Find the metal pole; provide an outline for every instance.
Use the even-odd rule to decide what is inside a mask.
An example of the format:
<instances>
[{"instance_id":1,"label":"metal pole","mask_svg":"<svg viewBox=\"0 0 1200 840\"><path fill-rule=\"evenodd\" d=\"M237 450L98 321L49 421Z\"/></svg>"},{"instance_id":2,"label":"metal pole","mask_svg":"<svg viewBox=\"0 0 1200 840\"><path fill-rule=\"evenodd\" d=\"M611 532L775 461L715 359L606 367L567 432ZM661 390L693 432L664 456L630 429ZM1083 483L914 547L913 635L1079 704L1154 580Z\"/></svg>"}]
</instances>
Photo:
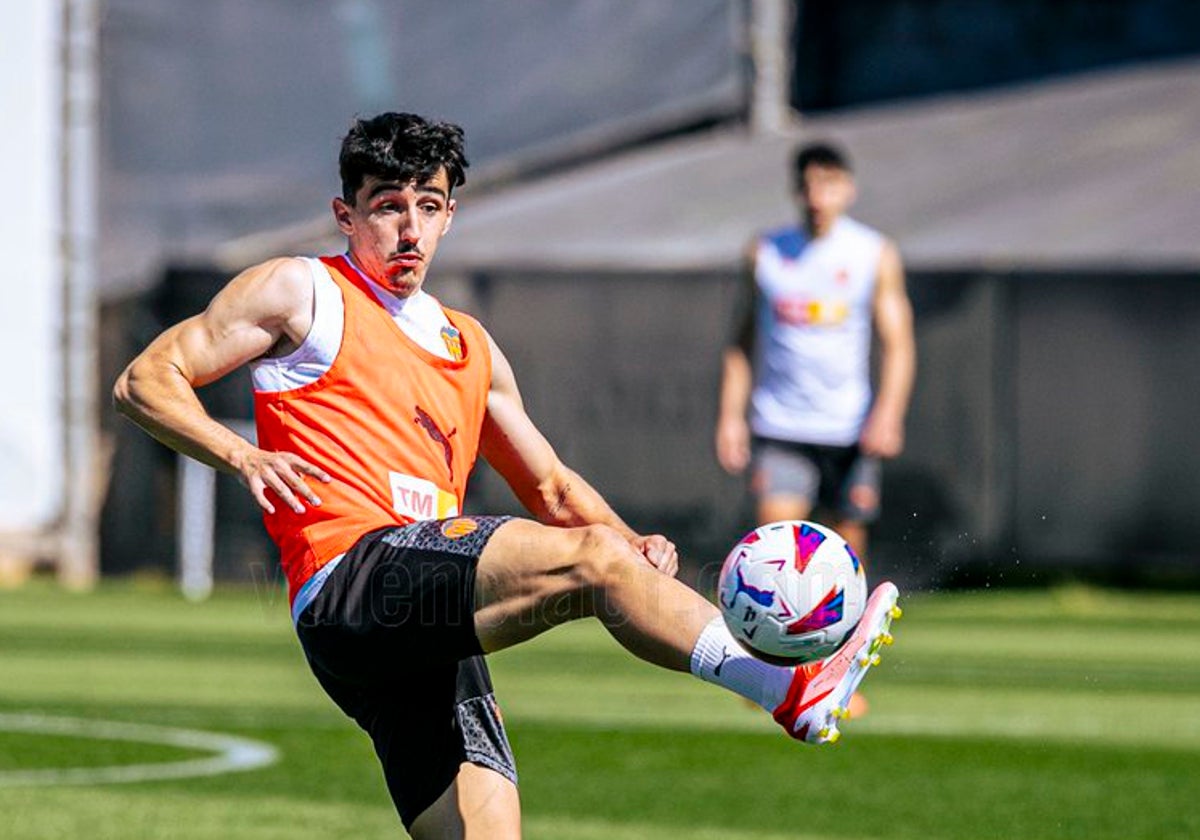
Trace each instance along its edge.
<instances>
[{"instance_id":1,"label":"metal pole","mask_svg":"<svg viewBox=\"0 0 1200 840\"><path fill-rule=\"evenodd\" d=\"M792 53L791 41L794 16L793 0L752 0L750 19L750 45L754 78L751 96L751 128L755 133L780 134L796 127L797 116L790 104Z\"/></svg>"},{"instance_id":2,"label":"metal pole","mask_svg":"<svg viewBox=\"0 0 1200 840\"><path fill-rule=\"evenodd\" d=\"M97 391L97 320L95 291L97 223L96 155L97 139L97 54L98 0L64 0L63 89L63 176L64 210L62 244L64 258L65 316L65 467L67 475L64 517L61 529L57 576L65 586L76 589L91 588L98 578L98 476Z\"/></svg>"},{"instance_id":3,"label":"metal pole","mask_svg":"<svg viewBox=\"0 0 1200 840\"><path fill-rule=\"evenodd\" d=\"M179 583L182 594L190 601L197 602L207 599L213 591L217 519L217 472L204 464L181 454L177 458L178 479L177 488L177 512L176 516ZM252 443L256 443L256 429L252 421L217 418L218 421Z\"/></svg>"},{"instance_id":4,"label":"metal pole","mask_svg":"<svg viewBox=\"0 0 1200 840\"><path fill-rule=\"evenodd\" d=\"M180 587L183 594L189 601L202 601L209 597L213 588L213 570L216 518L216 472L205 464L181 454L177 456L179 488L178 493L177 523Z\"/></svg>"}]
</instances>

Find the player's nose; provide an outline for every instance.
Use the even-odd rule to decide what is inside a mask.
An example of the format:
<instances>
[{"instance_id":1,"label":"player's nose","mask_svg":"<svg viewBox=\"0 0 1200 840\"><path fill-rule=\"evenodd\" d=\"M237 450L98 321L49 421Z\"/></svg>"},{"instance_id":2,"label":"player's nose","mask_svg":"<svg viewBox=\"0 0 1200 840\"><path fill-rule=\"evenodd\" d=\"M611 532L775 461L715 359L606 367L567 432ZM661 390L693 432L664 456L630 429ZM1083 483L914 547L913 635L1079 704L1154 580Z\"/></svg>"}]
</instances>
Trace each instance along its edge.
<instances>
[{"instance_id":1,"label":"player's nose","mask_svg":"<svg viewBox=\"0 0 1200 840\"><path fill-rule=\"evenodd\" d=\"M399 231L401 240L407 243L414 244L420 240L421 232L421 222L419 214L412 213L405 216L405 220L402 223Z\"/></svg>"}]
</instances>

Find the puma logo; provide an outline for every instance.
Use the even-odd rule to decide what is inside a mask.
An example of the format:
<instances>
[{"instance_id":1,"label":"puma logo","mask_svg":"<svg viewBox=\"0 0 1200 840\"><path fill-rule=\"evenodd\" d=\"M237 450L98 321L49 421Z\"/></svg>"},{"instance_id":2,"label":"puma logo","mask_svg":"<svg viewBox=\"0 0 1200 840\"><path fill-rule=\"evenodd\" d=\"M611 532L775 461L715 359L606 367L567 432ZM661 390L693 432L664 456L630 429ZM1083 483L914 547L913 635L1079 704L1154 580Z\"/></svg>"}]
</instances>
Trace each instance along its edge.
<instances>
[{"instance_id":1,"label":"puma logo","mask_svg":"<svg viewBox=\"0 0 1200 840\"><path fill-rule=\"evenodd\" d=\"M713 670L714 676L719 677L724 664L730 657L727 647L723 647L721 660L716 665Z\"/></svg>"},{"instance_id":2,"label":"puma logo","mask_svg":"<svg viewBox=\"0 0 1200 840\"><path fill-rule=\"evenodd\" d=\"M449 439L456 434L457 428L451 429L449 433L443 433L431 416L419 406L417 406L414 421L424 429L433 441L439 444L443 449L445 461L449 472L450 482L454 480L452 457L453 457L453 450Z\"/></svg>"}]
</instances>

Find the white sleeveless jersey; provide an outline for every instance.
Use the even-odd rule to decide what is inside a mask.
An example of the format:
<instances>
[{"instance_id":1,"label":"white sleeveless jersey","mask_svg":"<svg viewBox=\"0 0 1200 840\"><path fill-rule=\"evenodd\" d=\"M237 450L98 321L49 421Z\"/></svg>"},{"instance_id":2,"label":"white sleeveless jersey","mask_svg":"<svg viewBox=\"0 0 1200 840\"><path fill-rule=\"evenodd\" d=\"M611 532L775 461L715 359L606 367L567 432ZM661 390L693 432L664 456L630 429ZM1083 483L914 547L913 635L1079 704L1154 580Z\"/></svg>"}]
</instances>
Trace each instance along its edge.
<instances>
[{"instance_id":1,"label":"white sleeveless jersey","mask_svg":"<svg viewBox=\"0 0 1200 840\"><path fill-rule=\"evenodd\" d=\"M803 229L791 227L762 236L756 251L756 281L758 296L754 369L755 375L750 414L751 427L756 435L782 440L827 445L849 446L857 441L872 399L870 379L873 303L883 239L877 231L843 216L825 236L811 240Z\"/></svg>"},{"instance_id":2,"label":"white sleeveless jersey","mask_svg":"<svg viewBox=\"0 0 1200 840\"><path fill-rule=\"evenodd\" d=\"M284 357L258 359L250 365L253 386L256 391L287 391L315 382L330 368L340 349L344 323L344 305L340 290L321 261L313 258L303 258L310 270L314 293L313 320L309 332L300 346ZM421 290L407 298L394 295L359 271L376 298L409 337L427 351L443 358L450 359L452 355L443 337L443 329L453 329L437 299Z\"/></svg>"}]
</instances>

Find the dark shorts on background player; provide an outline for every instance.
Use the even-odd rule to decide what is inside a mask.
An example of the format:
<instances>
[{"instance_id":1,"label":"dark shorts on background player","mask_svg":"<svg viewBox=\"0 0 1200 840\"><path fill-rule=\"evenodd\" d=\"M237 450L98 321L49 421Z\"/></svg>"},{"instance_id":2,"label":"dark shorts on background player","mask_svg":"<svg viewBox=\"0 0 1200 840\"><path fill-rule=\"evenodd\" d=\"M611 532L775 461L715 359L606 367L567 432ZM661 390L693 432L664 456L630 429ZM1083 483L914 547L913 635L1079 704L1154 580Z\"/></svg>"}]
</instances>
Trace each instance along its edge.
<instances>
[{"instance_id":1,"label":"dark shorts on background player","mask_svg":"<svg viewBox=\"0 0 1200 840\"><path fill-rule=\"evenodd\" d=\"M858 446L832 446L785 441L756 437L753 441L753 482L755 494L760 498L776 496L790 496L805 499L810 506L823 508L848 521L871 522L878 517L881 479L881 466L878 459L863 455Z\"/></svg>"},{"instance_id":2,"label":"dark shorts on background player","mask_svg":"<svg viewBox=\"0 0 1200 840\"><path fill-rule=\"evenodd\" d=\"M391 796L406 828L449 787L464 760L488 767L516 782L515 764L474 627L474 581L478 558L491 535L509 517L460 517L374 531L360 538L334 568L313 600L297 616L296 630L313 673L330 697L369 734L382 765Z\"/></svg>"}]
</instances>

